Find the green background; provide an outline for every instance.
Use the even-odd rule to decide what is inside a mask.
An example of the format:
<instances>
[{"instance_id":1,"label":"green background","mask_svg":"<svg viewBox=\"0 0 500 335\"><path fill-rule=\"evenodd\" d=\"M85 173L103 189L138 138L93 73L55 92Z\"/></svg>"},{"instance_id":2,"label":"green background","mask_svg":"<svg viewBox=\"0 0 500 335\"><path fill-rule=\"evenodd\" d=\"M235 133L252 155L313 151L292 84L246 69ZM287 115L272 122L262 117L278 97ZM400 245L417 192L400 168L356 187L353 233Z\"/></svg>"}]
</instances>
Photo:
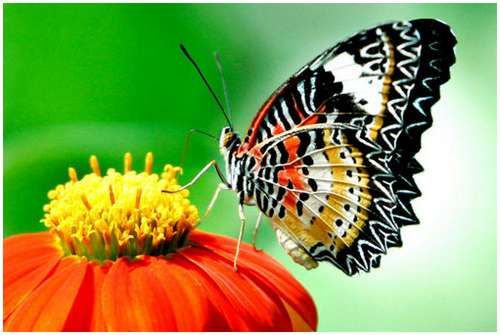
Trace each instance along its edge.
<instances>
[{"instance_id":1,"label":"green background","mask_svg":"<svg viewBox=\"0 0 500 335\"><path fill-rule=\"evenodd\" d=\"M135 156L135 168L142 168L144 153L154 151L156 172L167 162L178 164L185 132L192 127L218 134L225 121L199 79L178 48L179 41L185 43L219 93L222 89L211 52L217 50L221 52L237 129L243 132L262 103L273 90L301 66L332 44L359 30L385 21L425 17L439 18L452 26L458 40L456 49L457 63L452 69L452 80L441 89L442 99L433 109L434 126L423 135L423 148L417 157L426 170L415 178L424 195L413 203L422 224L403 229L404 248L390 250L377 271L350 278L326 263L308 272L292 262L276 242L269 224L264 224L257 243L285 264L311 292L319 309L319 330L373 331L496 330L496 146L496 5L442 4L326 5L42 5L6 4L4 8L4 236L45 229L39 222L48 189L67 180L67 166L74 166L81 176L89 171L88 156L98 154L102 168L122 167L122 154L128 150ZM236 197L228 192L222 195L211 215L201 226L205 230L236 236L239 228ZM215 158L221 162L216 142L202 136L194 136L181 182L185 183L208 161ZM192 201L203 211L219 180L212 171L192 189ZM256 209L250 207L246 212L251 223L257 217ZM246 241L250 240L251 229L247 229Z\"/></svg>"}]
</instances>

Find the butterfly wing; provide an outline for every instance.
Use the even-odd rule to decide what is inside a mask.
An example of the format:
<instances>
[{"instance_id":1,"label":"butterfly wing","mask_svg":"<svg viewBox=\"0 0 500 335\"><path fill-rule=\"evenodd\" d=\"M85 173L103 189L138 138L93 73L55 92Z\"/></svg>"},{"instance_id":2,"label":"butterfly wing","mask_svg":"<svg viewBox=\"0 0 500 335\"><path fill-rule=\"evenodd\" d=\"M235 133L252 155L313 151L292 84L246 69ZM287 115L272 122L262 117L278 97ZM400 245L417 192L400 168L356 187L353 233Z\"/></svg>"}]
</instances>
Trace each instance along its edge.
<instances>
[{"instance_id":1,"label":"butterfly wing","mask_svg":"<svg viewBox=\"0 0 500 335\"><path fill-rule=\"evenodd\" d=\"M286 247L296 260L311 267L315 261L329 260L349 275L378 266L381 254L386 253L388 247L401 245L400 226L418 223L409 201L420 195L412 176L423 169L413 157L420 148L421 133L431 125L430 107L439 99L439 86L449 79L449 68L454 62L453 47L456 41L448 26L438 21L425 19L387 24L360 33L326 51L302 69L272 95L256 117L240 149L239 154L247 153L259 162L254 166L256 202L260 209L271 218L281 241L294 241Z\"/></svg>"}]
</instances>

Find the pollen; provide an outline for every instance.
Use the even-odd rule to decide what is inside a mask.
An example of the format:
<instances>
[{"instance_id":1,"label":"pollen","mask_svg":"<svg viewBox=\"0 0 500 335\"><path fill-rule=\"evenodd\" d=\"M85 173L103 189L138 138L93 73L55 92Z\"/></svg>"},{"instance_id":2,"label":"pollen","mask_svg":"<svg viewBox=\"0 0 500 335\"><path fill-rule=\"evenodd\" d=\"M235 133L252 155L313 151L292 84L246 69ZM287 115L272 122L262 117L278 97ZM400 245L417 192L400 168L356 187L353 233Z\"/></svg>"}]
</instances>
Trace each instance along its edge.
<instances>
[{"instance_id":1,"label":"pollen","mask_svg":"<svg viewBox=\"0 0 500 335\"><path fill-rule=\"evenodd\" d=\"M145 159L145 171L138 173L132 169L132 156L128 152L124 158L124 174L108 168L106 175L102 176L97 156L91 155L89 162L92 173L86 175L79 179L74 168L68 168L69 181L48 192L50 202L44 206L45 215L42 221L57 238L66 254L83 256L98 261L113 260L122 256L135 257L141 255L160 255L170 253L188 244L188 234L199 222L198 210L188 199L189 191L185 190L174 193L161 193L164 189L174 190L180 188L177 181L177 176L181 169L166 164L161 175L153 173L153 154L148 152Z\"/></svg>"}]
</instances>

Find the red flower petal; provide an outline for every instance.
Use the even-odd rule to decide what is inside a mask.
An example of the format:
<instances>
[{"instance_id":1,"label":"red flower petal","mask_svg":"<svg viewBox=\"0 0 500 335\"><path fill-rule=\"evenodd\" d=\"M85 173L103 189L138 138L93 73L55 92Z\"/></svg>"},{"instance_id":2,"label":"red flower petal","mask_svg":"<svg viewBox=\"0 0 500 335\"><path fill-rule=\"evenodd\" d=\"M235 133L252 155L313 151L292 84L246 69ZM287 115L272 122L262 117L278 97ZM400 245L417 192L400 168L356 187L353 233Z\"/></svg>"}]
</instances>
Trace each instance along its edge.
<instances>
[{"instance_id":1,"label":"red flower petal","mask_svg":"<svg viewBox=\"0 0 500 335\"><path fill-rule=\"evenodd\" d=\"M86 272L87 268L87 261L73 257L63 258L52 275L33 291L5 322L3 327L7 331L61 331L65 323Z\"/></svg>"},{"instance_id":2,"label":"red flower petal","mask_svg":"<svg viewBox=\"0 0 500 335\"><path fill-rule=\"evenodd\" d=\"M172 259L156 258L151 258L149 269L155 275L150 279L159 281L164 287L172 304L178 331L196 331L221 330L216 328L221 325L214 323L217 318L208 299L203 283L197 274L185 267L179 259L178 255L173 255Z\"/></svg>"},{"instance_id":3,"label":"red flower petal","mask_svg":"<svg viewBox=\"0 0 500 335\"><path fill-rule=\"evenodd\" d=\"M243 316L238 314L230 301L219 288L214 280L197 265L193 263L187 258L183 258L183 266L192 270L203 282L203 286L205 287L207 295L212 304L217 311L227 328L228 329L224 329L222 325L220 330L236 330L249 329L250 325L243 318ZM183 250L182 253L186 254L187 250Z\"/></svg>"},{"instance_id":4,"label":"red flower petal","mask_svg":"<svg viewBox=\"0 0 500 335\"><path fill-rule=\"evenodd\" d=\"M151 258L130 261L126 258L121 258L114 262L104 280L102 291L103 314L110 331L175 331L177 327L169 297L166 293L164 283L154 279L155 272L149 269Z\"/></svg>"},{"instance_id":5,"label":"red flower petal","mask_svg":"<svg viewBox=\"0 0 500 335\"><path fill-rule=\"evenodd\" d=\"M10 237L4 240L4 321L49 274L55 267L62 256L61 250L56 246L54 238L50 233L44 233L24 234Z\"/></svg>"},{"instance_id":6,"label":"red flower petal","mask_svg":"<svg viewBox=\"0 0 500 335\"><path fill-rule=\"evenodd\" d=\"M317 328L316 310L310 297L301 285L279 264L264 253L254 251L250 246L243 244L239 260L239 271L235 274L231 268L237 241L225 237L199 232L192 232L191 239L196 244L167 257L146 257L133 261L123 258L103 266L74 257L62 257L62 252L54 238L48 233L20 235L4 240L5 269L4 326L6 330L82 331L89 330L163 331L170 330L193 331L254 330L309 330Z\"/></svg>"},{"instance_id":7,"label":"red flower petal","mask_svg":"<svg viewBox=\"0 0 500 335\"><path fill-rule=\"evenodd\" d=\"M232 262L227 262L217 256L211 252L202 248L193 247L182 251L182 255L198 266L202 270L212 279L222 293L227 298L231 305L234 312L225 311L226 317L229 317L228 322L230 323L234 316L238 316L244 323L238 328L231 327L232 330L249 331L292 330L290 320L286 311L280 299L276 295L270 296L258 286L243 273L233 271Z\"/></svg>"},{"instance_id":8,"label":"red flower petal","mask_svg":"<svg viewBox=\"0 0 500 335\"><path fill-rule=\"evenodd\" d=\"M297 311L288 304L288 303L284 302L284 304L288 312L291 319L292 325L293 330L297 332L309 332L317 330L315 329L317 328L312 328Z\"/></svg>"},{"instance_id":9,"label":"red flower petal","mask_svg":"<svg viewBox=\"0 0 500 335\"><path fill-rule=\"evenodd\" d=\"M199 267L180 255L176 255L175 258L176 263L183 268L188 270L192 278L194 278L201 283L203 290L202 294L206 295L209 302L209 313L210 323L207 327L206 331L228 331L236 329L242 329L243 320L239 316L234 314L233 309L230 303L207 274L200 270ZM190 282L185 281L184 285L188 288L190 287ZM233 316L229 322L227 320L226 314Z\"/></svg>"},{"instance_id":10,"label":"red flower petal","mask_svg":"<svg viewBox=\"0 0 500 335\"><path fill-rule=\"evenodd\" d=\"M108 262L102 265L94 262L90 262L78 294L64 326L63 331L107 331L107 327L103 316L101 296L103 281L112 263Z\"/></svg>"},{"instance_id":11,"label":"red flower petal","mask_svg":"<svg viewBox=\"0 0 500 335\"><path fill-rule=\"evenodd\" d=\"M254 251L253 247L245 243L242 243L238 264L239 268L249 271L255 276L262 278L273 286L274 290L283 298L285 302L301 316L311 329L315 330L317 327L317 312L313 300L306 291L289 273L284 267L265 253ZM205 232L194 231L190 235L190 240L202 246L207 248L232 262L236 247L236 241L219 235L203 233Z\"/></svg>"}]
</instances>

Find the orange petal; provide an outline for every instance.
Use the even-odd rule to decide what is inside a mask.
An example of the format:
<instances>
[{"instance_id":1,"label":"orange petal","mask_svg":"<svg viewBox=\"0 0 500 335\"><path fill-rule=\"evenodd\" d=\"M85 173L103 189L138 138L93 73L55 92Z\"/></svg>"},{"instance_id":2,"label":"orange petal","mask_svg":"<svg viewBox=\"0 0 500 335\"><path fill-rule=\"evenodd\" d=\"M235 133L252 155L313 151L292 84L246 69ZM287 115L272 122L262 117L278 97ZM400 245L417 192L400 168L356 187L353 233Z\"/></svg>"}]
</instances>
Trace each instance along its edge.
<instances>
[{"instance_id":1,"label":"orange petal","mask_svg":"<svg viewBox=\"0 0 500 335\"><path fill-rule=\"evenodd\" d=\"M313 330L317 330L317 311L314 302L310 296L300 283L294 279L290 273L279 263L267 254L261 251L257 252L248 244L242 242L240 254L238 261L238 266L253 273L253 275L264 279L273 286L275 290L291 308L297 312ZM209 249L225 258L229 261L233 260L236 247L236 241L222 236L198 231L193 231L190 236L190 240Z\"/></svg>"},{"instance_id":2,"label":"orange petal","mask_svg":"<svg viewBox=\"0 0 500 335\"><path fill-rule=\"evenodd\" d=\"M278 296L270 296L250 279L242 272L234 272L232 266L232 262L227 262L211 252L202 248L191 248L183 251L182 255L198 266L201 269L214 281L218 288L227 298L231 304L233 310L229 316L228 323L231 323L231 319L236 315L244 321L241 328L232 328L233 331L254 331L291 330L290 320L287 313Z\"/></svg>"},{"instance_id":3,"label":"orange petal","mask_svg":"<svg viewBox=\"0 0 500 335\"><path fill-rule=\"evenodd\" d=\"M23 234L10 237L4 240L4 321L49 274L55 268L62 256L61 250L57 247L53 236L49 233L45 233Z\"/></svg>"},{"instance_id":4,"label":"orange petal","mask_svg":"<svg viewBox=\"0 0 500 335\"><path fill-rule=\"evenodd\" d=\"M306 323L306 322L300 314L288 304L285 301L284 304L290 316L292 324L293 331L298 332L310 332L315 330L310 327L310 325Z\"/></svg>"},{"instance_id":5,"label":"orange petal","mask_svg":"<svg viewBox=\"0 0 500 335\"><path fill-rule=\"evenodd\" d=\"M243 324L243 320L238 316L231 312L233 308L228 300L218 288L210 277L196 265L191 262L180 254L177 254L173 259L179 266L188 271L189 275L189 280L193 279L201 284L202 292L198 292L206 297L209 304L207 312L208 316L208 323L205 327L204 331L229 331L232 329L239 329L243 326L236 327L234 325ZM234 315L234 320L232 320L232 327L227 323L225 314ZM192 289L189 281L185 280L184 283L186 289Z\"/></svg>"},{"instance_id":6,"label":"orange petal","mask_svg":"<svg viewBox=\"0 0 500 335\"><path fill-rule=\"evenodd\" d=\"M164 289L173 305L172 305L178 331L206 331L210 329L209 325L213 318L211 316L211 308L203 283L196 274L185 268L179 260L178 255L173 255L172 259L155 258L151 258L150 270L153 274L155 279L163 285Z\"/></svg>"},{"instance_id":7,"label":"orange petal","mask_svg":"<svg viewBox=\"0 0 500 335\"><path fill-rule=\"evenodd\" d=\"M7 331L60 331L62 330L79 290L87 269L87 261L74 257L67 257L62 259L52 275L44 280L24 301L11 315L4 323L4 329Z\"/></svg>"},{"instance_id":8,"label":"orange petal","mask_svg":"<svg viewBox=\"0 0 500 335\"><path fill-rule=\"evenodd\" d=\"M79 292L77 296L64 326L63 331L107 331L107 327L103 315L101 298L102 286L106 275L112 263L108 262L102 265L95 262L88 263L88 270L83 281Z\"/></svg>"},{"instance_id":9,"label":"orange petal","mask_svg":"<svg viewBox=\"0 0 500 335\"><path fill-rule=\"evenodd\" d=\"M124 257L114 262L104 280L102 291L102 303L104 318L110 331L175 331L177 328L169 297L165 291L164 284L156 279L154 271L149 270L151 260L148 256L141 260L135 260L131 261Z\"/></svg>"},{"instance_id":10,"label":"orange petal","mask_svg":"<svg viewBox=\"0 0 500 335\"><path fill-rule=\"evenodd\" d=\"M207 295L214 309L218 311L218 315L221 316L216 331L227 331L234 330L249 329L249 325L247 323L236 311L229 299L218 286L212 278L195 263L192 263L188 258L184 257L183 260L183 266L196 274L203 283ZM180 255L184 256L188 253L190 249L186 249L181 252ZM181 261L182 259L177 260Z\"/></svg>"}]
</instances>

